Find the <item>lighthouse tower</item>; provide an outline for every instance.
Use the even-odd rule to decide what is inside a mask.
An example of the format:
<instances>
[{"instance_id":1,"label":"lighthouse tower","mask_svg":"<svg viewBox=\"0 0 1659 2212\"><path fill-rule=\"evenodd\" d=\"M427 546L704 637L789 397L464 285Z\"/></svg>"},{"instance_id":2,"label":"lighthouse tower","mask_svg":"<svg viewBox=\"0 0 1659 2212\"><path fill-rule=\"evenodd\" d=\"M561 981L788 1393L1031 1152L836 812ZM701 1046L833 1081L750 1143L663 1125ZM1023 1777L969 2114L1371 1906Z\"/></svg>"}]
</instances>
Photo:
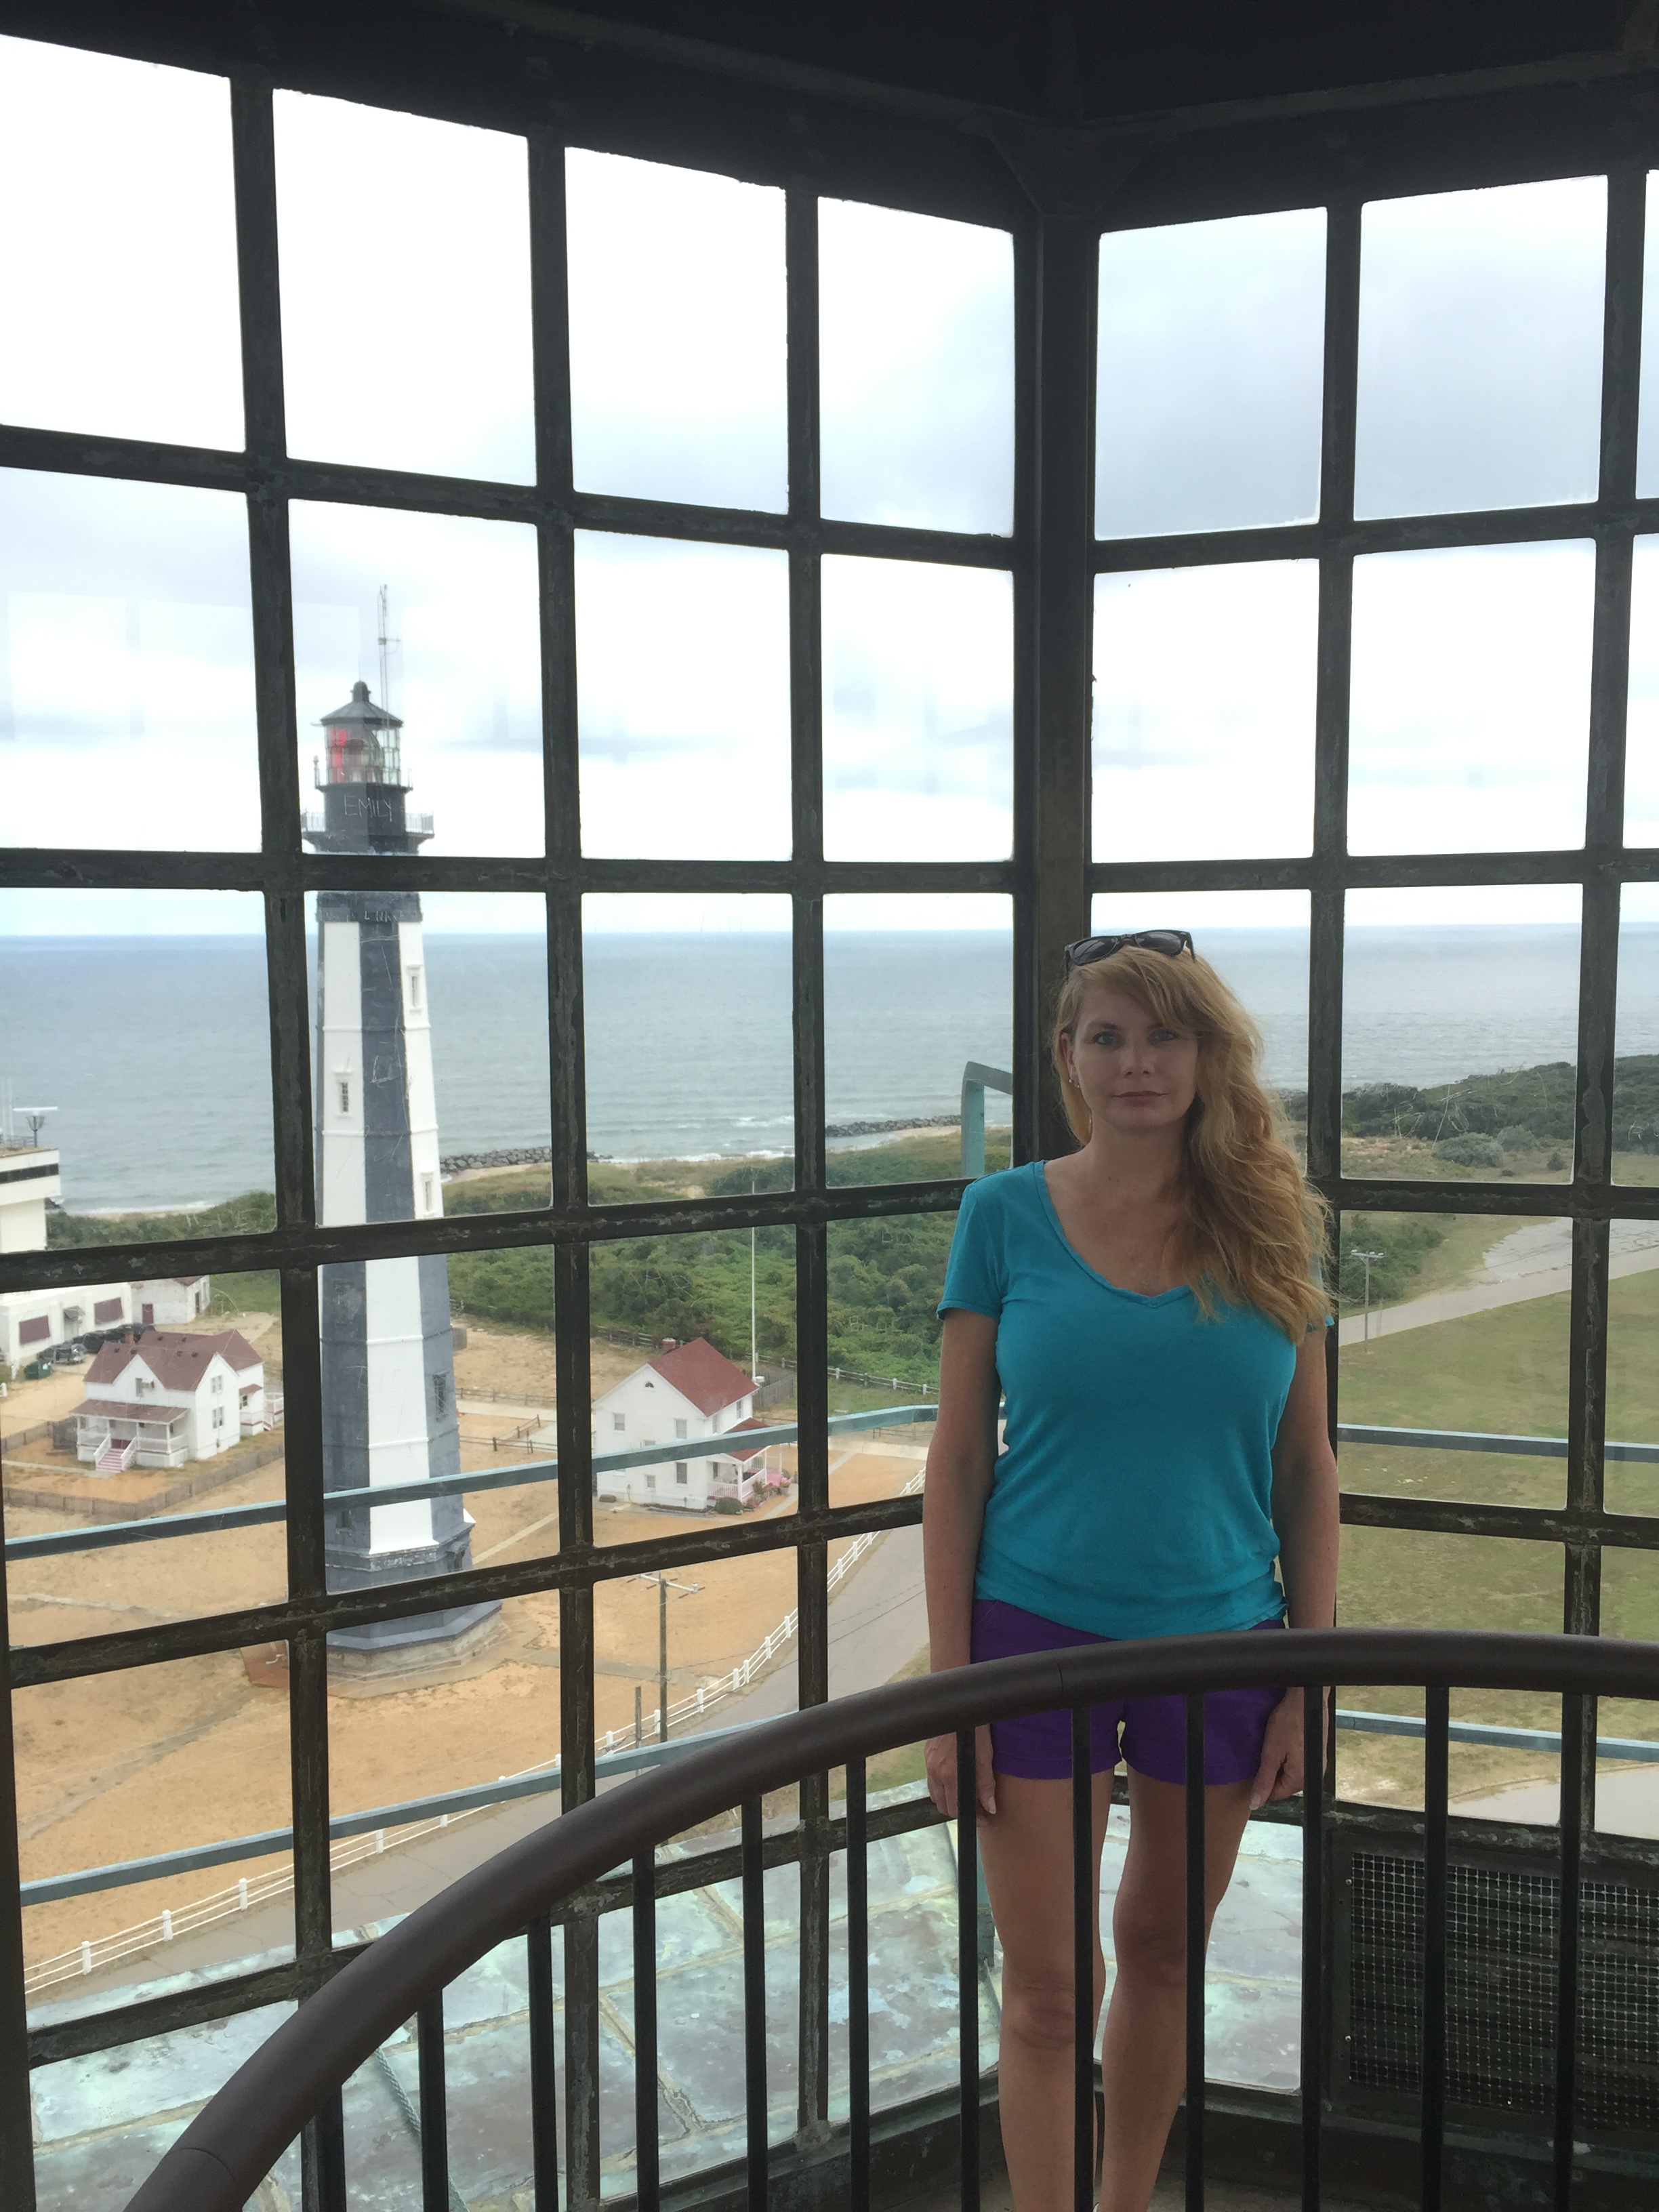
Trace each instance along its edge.
<instances>
[{"instance_id":1,"label":"lighthouse tower","mask_svg":"<svg viewBox=\"0 0 1659 2212\"><path fill-rule=\"evenodd\" d=\"M442 1204L420 898L416 892L358 890L318 894L318 1005L315 1071L319 1219L325 1224L440 1218ZM325 1492L415 1483L460 1471L447 1261L439 1255L327 1265L320 1272ZM370 855L413 853L431 832L430 817L409 817L401 768L400 720L374 702L360 680L346 704L322 719L326 750L316 773L324 812L307 815L303 834L319 852ZM326 1554L330 1589L355 1589L463 1570L471 1565L470 1520L459 1493L378 1507L355 1505L328 1514ZM475 1643L498 1607L490 1602L330 1633L331 1663L351 1671L408 1667Z\"/></svg>"}]
</instances>

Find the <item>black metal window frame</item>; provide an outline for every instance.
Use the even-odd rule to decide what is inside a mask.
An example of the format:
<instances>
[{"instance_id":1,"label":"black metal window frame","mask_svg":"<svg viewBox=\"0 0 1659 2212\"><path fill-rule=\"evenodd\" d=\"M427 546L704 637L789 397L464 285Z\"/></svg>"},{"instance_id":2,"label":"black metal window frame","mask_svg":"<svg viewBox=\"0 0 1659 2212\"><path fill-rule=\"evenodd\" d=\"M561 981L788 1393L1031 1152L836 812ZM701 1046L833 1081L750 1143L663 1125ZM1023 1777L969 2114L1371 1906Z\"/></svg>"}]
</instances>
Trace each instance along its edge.
<instances>
[{"instance_id":1,"label":"black metal window frame","mask_svg":"<svg viewBox=\"0 0 1659 2212\"><path fill-rule=\"evenodd\" d=\"M539 25L527 10L409 9L415 38L362 51L347 22L311 21L281 59L175 10L153 30L95 6L7 6L0 29L213 70L230 80L247 444L240 454L0 426L0 465L232 489L248 500L262 827L257 854L0 850L0 886L237 889L264 901L278 1219L271 1234L0 1258L0 1287L52 1286L157 1272L281 1269L289 1467L286 1599L242 1612L9 1651L9 1690L281 1639L289 1646L296 1953L290 1965L26 2033L19 1913L0 1909L0 2184L32 2202L26 2059L39 2064L309 1991L338 1966L330 1917L325 1642L329 1628L480 1598L559 1591L564 1804L592 1790L592 1589L605 1579L778 1548L797 1555L800 1701L828 1696L826 1548L833 1538L915 1523L917 1499L832 1509L828 1486L825 1257L831 1222L951 1207L960 1182L830 1188L823 1154L823 897L848 890L1002 892L1013 900L1016 1159L1064 1149L1064 1125L1042 1068L1044 1004L1094 890L1304 889L1311 895L1309 1172L1338 1210L1453 1212L1471 1187L1345 1179L1340 1158L1343 900L1350 886L1578 883L1584 894L1575 1163L1571 1185L1480 1187L1483 1211L1571 1215L1573 1238L1567 1504L1559 1510L1345 1496L1350 1523L1544 1540L1564 1549L1564 1627L1595 1629L1602 1547L1659 1549L1659 1521L1605 1511L1601 1477L1609 1222L1659 1217L1659 1194L1611 1182L1611 1100L1620 886L1659 879L1659 850L1622 846L1624 714L1632 540L1659 526L1659 501L1634 495L1645 173L1659 161L1659 72L1648 58L1168 117L1087 131L777 70L725 68L673 41ZM295 498L530 522L541 548L545 858L378 860L386 888L541 893L547 901L554 1203L533 1212L328 1229L315 1223L305 894L357 886L362 864L301 850L287 514ZM276 84L517 131L529 140L538 476L523 487L294 459L284 440L271 95ZM1590 504L1358 522L1352 513L1360 206L1373 197L1599 172L1610 179L1601 483ZM324 1571L316 1268L337 1259L550 1246L557 1323L559 1552L388 1591L329 1594ZM1363 551L1574 536L1597 546L1587 842L1568 853L1352 858L1346 849L1348 641L1353 558ZM563 270L562 152L566 143L710 168L787 189L789 508L780 516L580 493L572 483ZM1096 544L1091 528L1095 289L1101 230L1318 204L1328 209L1323 489L1316 525ZM793 855L773 863L591 860L579 851L572 550L576 528L781 549L790 563ZM1097 571L1314 556L1321 571L1315 840L1309 859L1143 866L1088 854L1091 586ZM586 1201L580 918L586 891L783 892L793 904L796 1188L776 1194L623 1207ZM824 521L817 510L816 200L842 196L1005 227L1015 242L1015 514L1007 538ZM586 1263L596 1242L755 1224L794 1228L801 1439L797 1517L620 1547L592 1542ZM830 863L823 858L817 568L826 550L985 566L1012 574L1015 663L1013 851L1005 861L962 864ZM802 1787L802 2124L810 2133L827 2113L828 1814L823 1783ZM567 2081L572 2197L598 2198L596 1919L568 1923ZM0 1710L0 1888L17 1887L9 1710Z\"/></svg>"}]
</instances>

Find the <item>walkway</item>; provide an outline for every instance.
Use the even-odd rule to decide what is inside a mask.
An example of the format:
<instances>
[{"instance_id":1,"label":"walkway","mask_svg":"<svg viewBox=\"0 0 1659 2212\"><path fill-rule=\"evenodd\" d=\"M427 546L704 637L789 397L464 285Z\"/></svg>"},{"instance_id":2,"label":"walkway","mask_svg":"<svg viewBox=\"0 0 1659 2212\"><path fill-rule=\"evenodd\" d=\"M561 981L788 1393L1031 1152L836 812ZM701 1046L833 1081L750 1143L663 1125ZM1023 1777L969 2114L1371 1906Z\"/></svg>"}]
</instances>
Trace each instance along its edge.
<instances>
[{"instance_id":1,"label":"walkway","mask_svg":"<svg viewBox=\"0 0 1659 2212\"><path fill-rule=\"evenodd\" d=\"M1486 1253L1481 1277L1458 1288L1371 1311L1369 1331L1373 1340L1487 1310L1569 1291L1571 1279L1570 1224L1561 1220L1531 1225L1498 1241ZM1612 1224L1609 1274L1615 1280L1659 1267L1659 1224L1644 1221ZM1346 1317L1340 1324L1340 1342L1343 1346L1364 1341L1364 1315Z\"/></svg>"}]
</instances>

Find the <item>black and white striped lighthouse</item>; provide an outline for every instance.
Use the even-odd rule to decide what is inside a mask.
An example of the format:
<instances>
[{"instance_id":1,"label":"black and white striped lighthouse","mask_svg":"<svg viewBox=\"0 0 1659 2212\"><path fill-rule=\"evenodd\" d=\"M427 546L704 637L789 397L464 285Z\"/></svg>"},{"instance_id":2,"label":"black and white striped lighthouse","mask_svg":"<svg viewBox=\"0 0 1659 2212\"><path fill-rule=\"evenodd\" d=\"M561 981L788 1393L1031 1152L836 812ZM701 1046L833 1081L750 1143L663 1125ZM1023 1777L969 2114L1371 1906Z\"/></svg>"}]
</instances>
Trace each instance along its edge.
<instances>
[{"instance_id":1,"label":"black and white striped lighthouse","mask_svg":"<svg viewBox=\"0 0 1659 2212\"><path fill-rule=\"evenodd\" d=\"M317 902L316 1158L319 1219L327 1224L441 1218L442 1202L421 905L415 891L319 892ZM440 1255L326 1265L320 1273L325 1492L416 1483L460 1471L447 1261ZM409 817L401 767L400 720L374 702L361 680L345 705L322 719L326 750L317 775L324 812L306 817L305 836L320 853L412 854L431 833L430 817ZM470 1519L459 1494L329 1511L325 1555L330 1589L356 1589L462 1570L471 1565ZM331 1663L351 1671L411 1666L475 1644L499 1607L489 1602L330 1633Z\"/></svg>"}]
</instances>

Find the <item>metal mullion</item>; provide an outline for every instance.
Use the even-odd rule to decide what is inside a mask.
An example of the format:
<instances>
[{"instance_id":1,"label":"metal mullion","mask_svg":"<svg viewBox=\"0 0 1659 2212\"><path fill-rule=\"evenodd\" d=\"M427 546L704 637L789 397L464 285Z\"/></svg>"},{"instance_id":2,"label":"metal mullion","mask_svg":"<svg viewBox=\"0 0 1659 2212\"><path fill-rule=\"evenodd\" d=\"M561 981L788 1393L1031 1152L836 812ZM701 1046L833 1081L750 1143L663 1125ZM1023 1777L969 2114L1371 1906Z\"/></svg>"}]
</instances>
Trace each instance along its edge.
<instances>
[{"instance_id":1,"label":"metal mullion","mask_svg":"<svg viewBox=\"0 0 1659 2212\"><path fill-rule=\"evenodd\" d=\"M1036 227L1034 531L1035 589L1033 777L1019 849L1032 900L1032 927L1027 952L1028 1024L1062 974L1064 945L1089 927L1086 872L1090 840L1092 591L1089 570L1094 477L1094 343L1097 319L1097 231L1093 224L1042 218ZM1033 1067L1035 1121L1030 1139L1040 1157L1061 1156L1074 1147L1056 1085Z\"/></svg>"},{"instance_id":2,"label":"metal mullion","mask_svg":"<svg viewBox=\"0 0 1659 2212\"><path fill-rule=\"evenodd\" d=\"M826 1175L823 858L823 720L817 197L809 185L797 185L786 195L787 353L791 740L793 1036L794 1082L794 1182L798 1190L821 1191ZM797 1810L800 1830L797 2142L809 2152L829 2135L830 1887L827 1774L801 1778ZM795 1234L798 1408L798 1510L811 1516L828 1507L827 1230L823 1223L801 1223ZM827 1546L807 1541L797 1549L797 1703L804 1708L829 1698ZM750 2120L751 2203L755 2201L753 2114ZM909 557L928 557L908 532ZM765 2136L763 2112L760 2142L763 2186ZM745 1943L750 1903L745 1893Z\"/></svg>"},{"instance_id":3,"label":"metal mullion","mask_svg":"<svg viewBox=\"0 0 1659 2212\"><path fill-rule=\"evenodd\" d=\"M100 1284L118 1267L133 1279L163 1272L232 1273L424 1254L521 1249L544 1243L599 1243L641 1237L908 1214L953 1209L961 1199L963 1179L955 1177L926 1183L848 1185L815 1194L786 1191L584 1209L578 1206L434 1218L427 1222L399 1221L137 1244L116 1242L0 1256L0 1291ZM1616 1211L1634 1219L1659 1212L1659 1195L1635 1192Z\"/></svg>"},{"instance_id":4,"label":"metal mullion","mask_svg":"<svg viewBox=\"0 0 1659 2212\"><path fill-rule=\"evenodd\" d=\"M1310 1179L1329 1195L1340 1172L1342 1023L1352 587L1352 557L1329 549L1321 556L1316 693L1315 788L1310 931L1307 1159ZM1360 250L1360 205L1345 198L1328 208L1321 467L1321 526L1328 535L1352 521L1353 496ZM1332 1377L1330 1413L1335 1418L1335 1381Z\"/></svg>"},{"instance_id":5,"label":"metal mullion","mask_svg":"<svg viewBox=\"0 0 1659 2212\"><path fill-rule=\"evenodd\" d=\"M315 1211L305 902L293 869L299 854L301 809L287 501L270 481L285 452L276 173L270 88L268 81L240 73L232 80L231 98L246 441L251 471L247 507L263 854L265 868L264 918L276 1221L283 1226L310 1221ZM271 863L287 863L273 880Z\"/></svg>"},{"instance_id":6,"label":"metal mullion","mask_svg":"<svg viewBox=\"0 0 1659 2212\"><path fill-rule=\"evenodd\" d=\"M574 542L568 522L549 511L538 526L543 750L552 1198L555 1205L584 1206L586 1199L585 1046L580 867L580 757L576 684ZM530 143L530 170L534 398L538 487L549 508L569 492L572 463L563 146L549 134L537 133ZM581 1389L586 1395L586 1279L581 1289ZM561 1541L568 1538L562 1490ZM564 1343L556 1298L556 1338Z\"/></svg>"},{"instance_id":7,"label":"metal mullion","mask_svg":"<svg viewBox=\"0 0 1659 2212\"><path fill-rule=\"evenodd\" d=\"M1584 1518L1570 1510L1460 1502L1344 1490L1340 1499L1342 1525L1391 1528L1450 1534L1494 1534L1535 1542L1571 1543L1584 1536Z\"/></svg>"},{"instance_id":8,"label":"metal mullion","mask_svg":"<svg viewBox=\"0 0 1659 2212\"><path fill-rule=\"evenodd\" d=\"M276 1602L241 1611L23 1647L14 1655L14 1680L26 1686L147 1665L161 1660L238 1650L252 1642L287 1639L304 1631L353 1626L456 1604L576 1589L586 1585L643 1573L670 1571L816 1541L832 1542L864 1534L920 1525L922 1501L913 1495L831 1509L829 1513L592 1548L574 1543L561 1553L367 1590L337 1592L315 1601ZM1649 1539L1638 1534L1615 1539L1640 1548ZM1659 1522L1654 1522L1654 1545L1659 1548Z\"/></svg>"},{"instance_id":9,"label":"metal mullion","mask_svg":"<svg viewBox=\"0 0 1659 2212\"><path fill-rule=\"evenodd\" d=\"M20 1891L21 1877L17 1819L12 1680L10 1667L7 1577L0 1574L0 2202L17 2212L33 2212L36 2203L25 1972L26 1964Z\"/></svg>"},{"instance_id":10,"label":"metal mullion","mask_svg":"<svg viewBox=\"0 0 1659 2212\"><path fill-rule=\"evenodd\" d=\"M1035 522L1037 513L1040 250L1037 227L1027 220L1013 233L1014 322L1013 511L1016 556L1012 577L1012 1011L1013 1093L1011 1165L1022 1164L1038 1156L1044 1098L1042 1034L1050 979L1042 970L1037 843L1041 811L1039 607ZM1085 836L1085 909L1088 847Z\"/></svg>"},{"instance_id":11,"label":"metal mullion","mask_svg":"<svg viewBox=\"0 0 1659 2212\"><path fill-rule=\"evenodd\" d=\"M559 1456L560 1552L587 1553L592 1546L588 1249L580 1244L557 1247L555 1252L556 1415ZM598 2207L601 2189L599 1960L597 1921L568 1923L565 1931L565 1978L567 2202L569 2208ZM559 1584L561 1809L572 1811L594 1796L594 1649L592 1583L588 1574Z\"/></svg>"}]
</instances>

